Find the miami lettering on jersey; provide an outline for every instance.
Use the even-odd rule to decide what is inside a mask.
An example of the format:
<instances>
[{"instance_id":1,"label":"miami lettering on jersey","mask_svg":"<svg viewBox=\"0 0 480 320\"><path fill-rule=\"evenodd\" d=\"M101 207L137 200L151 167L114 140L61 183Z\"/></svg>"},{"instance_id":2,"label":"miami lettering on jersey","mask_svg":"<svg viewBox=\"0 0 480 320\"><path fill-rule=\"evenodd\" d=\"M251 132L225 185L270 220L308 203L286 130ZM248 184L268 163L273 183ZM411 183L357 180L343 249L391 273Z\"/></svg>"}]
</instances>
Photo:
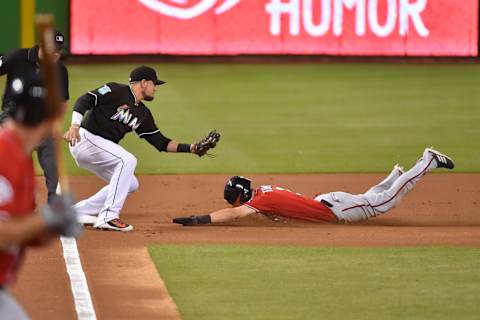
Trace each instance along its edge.
<instances>
[{"instance_id":1,"label":"miami lettering on jersey","mask_svg":"<svg viewBox=\"0 0 480 320\"><path fill-rule=\"evenodd\" d=\"M117 112L109 119L125 124L135 130L141 125L141 122L139 122L138 117L133 117L133 116L130 112L127 105L123 105L117 108Z\"/></svg>"}]
</instances>

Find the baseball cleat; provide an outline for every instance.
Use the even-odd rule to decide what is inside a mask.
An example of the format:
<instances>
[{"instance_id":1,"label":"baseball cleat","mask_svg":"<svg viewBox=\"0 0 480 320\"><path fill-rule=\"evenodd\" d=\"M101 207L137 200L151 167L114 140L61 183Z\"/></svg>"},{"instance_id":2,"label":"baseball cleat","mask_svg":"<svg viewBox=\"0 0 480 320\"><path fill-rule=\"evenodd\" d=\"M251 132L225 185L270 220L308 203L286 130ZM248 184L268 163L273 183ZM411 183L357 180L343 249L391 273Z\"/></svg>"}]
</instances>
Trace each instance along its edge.
<instances>
[{"instance_id":1,"label":"baseball cleat","mask_svg":"<svg viewBox=\"0 0 480 320\"><path fill-rule=\"evenodd\" d=\"M85 226L90 225L94 226L93 225L97 222L97 216L93 215L88 215L81 214L77 215L77 222Z\"/></svg>"},{"instance_id":2,"label":"baseball cleat","mask_svg":"<svg viewBox=\"0 0 480 320\"><path fill-rule=\"evenodd\" d=\"M124 232L128 232L133 230L133 226L130 225L125 223L121 220L121 219L117 218L101 224L97 224L93 227L100 230L108 230Z\"/></svg>"},{"instance_id":3,"label":"baseball cleat","mask_svg":"<svg viewBox=\"0 0 480 320\"><path fill-rule=\"evenodd\" d=\"M442 168L453 169L455 165L454 164L453 160L448 156L444 154L443 154L436 150L432 148L428 148L424 151L431 154L435 160L438 168Z\"/></svg>"}]
</instances>

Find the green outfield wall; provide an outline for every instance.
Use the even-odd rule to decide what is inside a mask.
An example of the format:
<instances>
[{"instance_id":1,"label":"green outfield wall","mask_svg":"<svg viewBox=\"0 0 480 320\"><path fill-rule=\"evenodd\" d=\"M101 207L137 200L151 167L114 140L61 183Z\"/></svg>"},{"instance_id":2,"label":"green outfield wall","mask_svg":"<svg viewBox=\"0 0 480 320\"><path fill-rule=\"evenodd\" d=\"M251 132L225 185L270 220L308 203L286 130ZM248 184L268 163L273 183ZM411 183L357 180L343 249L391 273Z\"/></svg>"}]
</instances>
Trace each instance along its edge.
<instances>
[{"instance_id":1,"label":"green outfield wall","mask_svg":"<svg viewBox=\"0 0 480 320\"><path fill-rule=\"evenodd\" d=\"M18 1L5 1L2 5L2 9L0 12L0 53L4 53L15 48L32 46L34 42L34 23L33 18L36 13L52 13L55 17L56 28L67 35L67 49L69 44L69 1L61 0L20 0Z\"/></svg>"},{"instance_id":2,"label":"green outfield wall","mask_svg":"<svg viewBox=\"0 0 480 320\"><path fill-rule=\"evenodd\" d=\"M55 23L56 29L62 32L66 37L66 48L68 48L70 43L69 34L69 1L63 0L36 0L36 13L50 13L54 14L55 18Z\"/></svg>"},{"instance_id":3,"label":"green outfield wall","mask_svg":"<svg viewBox=\"0 0 480 320\"><path fill-rule=\"evenodd\" d=\"M0 52L5 52L13 48L20 47L20 2L14 1L5 1L2 5L2 10L0 10Z\"/></svg>"}]
</instances>

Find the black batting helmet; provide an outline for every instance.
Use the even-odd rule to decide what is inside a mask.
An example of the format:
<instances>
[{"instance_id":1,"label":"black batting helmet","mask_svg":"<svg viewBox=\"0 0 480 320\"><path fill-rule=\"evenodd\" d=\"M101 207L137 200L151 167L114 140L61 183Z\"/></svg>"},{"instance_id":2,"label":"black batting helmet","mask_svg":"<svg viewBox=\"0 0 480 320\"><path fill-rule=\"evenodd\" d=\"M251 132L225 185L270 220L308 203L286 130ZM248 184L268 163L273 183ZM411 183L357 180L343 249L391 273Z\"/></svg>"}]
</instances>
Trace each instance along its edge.
<instances>
[{"instance_id":1,"label":"black batting helmet","mask_svg":"<svg viewBox=\"0 0 480 320\"><path fill-rule=\"evenodd\" d=\"M36 126L46 118L47 114L47 109L44 101L46 94L46 90L43 86L43 84L39 76L35 76L28 78L16 78L12 80L10 84L11 88L12 96L11 100L6 104L5 109L9 117L10 117L15 121L27 126Z\"/></svg>"},{"instance_id":2,"label":"black batting helmet","mask_svg":"<svg viewBox=\"0 0 480 320\"><path fill-rule=\"evenodd\" d=\"M227 181L224 191L224 199L229 203L233 205L240 196L240 203L244 203L250 200L251 196L252 198L251 180L241 176L234 176Z\"/></svg>"}]
</instances>

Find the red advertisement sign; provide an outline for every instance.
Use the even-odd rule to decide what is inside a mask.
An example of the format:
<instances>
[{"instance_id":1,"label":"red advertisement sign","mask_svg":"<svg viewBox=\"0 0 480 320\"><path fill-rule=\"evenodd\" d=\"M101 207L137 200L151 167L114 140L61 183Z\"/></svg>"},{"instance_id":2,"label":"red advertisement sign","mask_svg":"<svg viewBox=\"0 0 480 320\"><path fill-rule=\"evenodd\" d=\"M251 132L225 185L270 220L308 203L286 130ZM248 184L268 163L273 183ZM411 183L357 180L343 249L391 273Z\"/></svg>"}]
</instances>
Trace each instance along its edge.
<instances>
[{"instance_id":1,"label":"red advertisement sign","mask_svg":"<svg viewBox=\"0 0 480 320\"><path fill-rule=\"evenodd\" d=\"M71 53L76 54L165 54L198 55L273 54L382 55L441 56L476 56L478 47L478 0L113 0L71 0Z\"/></svg>"}]
</instances>

